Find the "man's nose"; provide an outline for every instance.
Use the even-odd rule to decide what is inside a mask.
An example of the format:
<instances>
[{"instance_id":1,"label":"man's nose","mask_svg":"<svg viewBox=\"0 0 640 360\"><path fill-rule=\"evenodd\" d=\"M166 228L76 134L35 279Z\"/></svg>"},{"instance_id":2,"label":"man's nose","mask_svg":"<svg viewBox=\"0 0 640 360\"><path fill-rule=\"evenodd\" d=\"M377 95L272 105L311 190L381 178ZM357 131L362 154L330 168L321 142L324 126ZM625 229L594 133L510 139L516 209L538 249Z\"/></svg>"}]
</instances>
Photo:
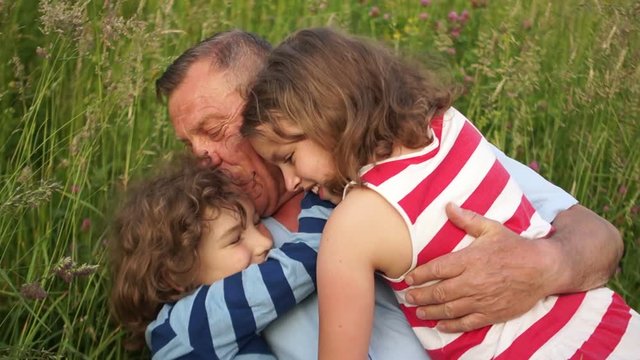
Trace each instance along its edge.
<instances>
[{"instance_id":1,"label":"man's nose","mask_svg":"<svg viewBox=\"0 0 640 360\"><path fill-rule=\"evenodd\" d=\"M201 141L195 141L192 146L192 151L194 155L208 162L208 165L214 166L218 166L221 164L221 160L216 151L212 148L210 143Z\"/></svg>"}]
</instances>

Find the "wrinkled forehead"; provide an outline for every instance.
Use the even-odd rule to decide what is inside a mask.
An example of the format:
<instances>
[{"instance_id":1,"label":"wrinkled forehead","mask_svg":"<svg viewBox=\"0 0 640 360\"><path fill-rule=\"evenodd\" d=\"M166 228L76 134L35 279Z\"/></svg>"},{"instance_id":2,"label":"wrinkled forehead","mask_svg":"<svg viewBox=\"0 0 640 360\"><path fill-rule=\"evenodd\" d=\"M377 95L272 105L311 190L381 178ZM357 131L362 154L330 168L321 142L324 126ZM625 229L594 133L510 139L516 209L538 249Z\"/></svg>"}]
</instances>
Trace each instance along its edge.
<instances>
[{"instance_id":1,"label":"wrinkled forehead","mask_svg":"<svg viewBox=\"0 0 640 360\"><path fill-rule=\"evenodd\" d=\"M211 67L210 63L201 61L192 65L181 82L168 97L168 106L170 117L174 120L181 120L185 117L203 116L209 114L216 116L228 116L232 113L237 113L244 103L244 100L227 71L221 71Z\"/></svg>"}]
</instances>

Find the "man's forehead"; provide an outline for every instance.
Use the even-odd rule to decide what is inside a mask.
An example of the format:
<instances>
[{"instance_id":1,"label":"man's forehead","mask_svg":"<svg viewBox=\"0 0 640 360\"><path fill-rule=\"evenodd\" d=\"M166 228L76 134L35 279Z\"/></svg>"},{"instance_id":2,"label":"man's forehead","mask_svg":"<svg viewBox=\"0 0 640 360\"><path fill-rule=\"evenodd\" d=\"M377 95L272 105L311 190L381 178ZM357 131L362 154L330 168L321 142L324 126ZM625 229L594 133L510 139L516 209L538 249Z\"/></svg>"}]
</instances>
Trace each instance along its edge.
<instances>
[{"instance_id":1,"label":"man's forehead","mask_svg":"<svg viewBox=\"0 0 640 360\"><path fill-rule=\"evenodd\" d=\"M237 115L241 108L243 102L238 93L233 93L229 92L223 93L214 90L208 93L199 92L199 93L178 92L173 94L170 98L168 104L169 115L174 125L179 124L183 127L190 128L195 128L212 121L221 122L228 122Z\"/></svg>"}]
</instances>

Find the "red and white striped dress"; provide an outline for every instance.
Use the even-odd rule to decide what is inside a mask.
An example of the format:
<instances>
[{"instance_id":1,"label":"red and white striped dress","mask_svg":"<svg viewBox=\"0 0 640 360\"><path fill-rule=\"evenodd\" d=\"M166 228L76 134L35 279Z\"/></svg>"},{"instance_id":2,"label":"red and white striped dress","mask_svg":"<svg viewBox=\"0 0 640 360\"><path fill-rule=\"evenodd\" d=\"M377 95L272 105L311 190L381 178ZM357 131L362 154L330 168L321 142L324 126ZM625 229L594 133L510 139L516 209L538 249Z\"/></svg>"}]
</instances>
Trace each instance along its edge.
<instances>
[{"instance_id":1,"label":"red and white striped dress","mask_svg":"<svg viewBox=\"0 0 640 360\"><path fill-rule=\"evenodd\" d=\"M482 135L461 113L451 107L443 116L433 119L432 124L435 140L421 151L390 159L362 168L361 175L366 185L381 194L403 217L409 229L413 246L412 269L441 255L459 250L469 245L474 239L447 220L445 206L447 202L452 202L502 223L515 232L529 238L545 237L553 230L551 225L542 219L498 160ZM408 287L402 278L388 279L411 326L432 359L523 359L528 358L551 359L640 359L640 316L626 305L619 295L604 287L586 292L545 298L536 304L534 308L518 318L471 332L450 334L438 332L435 328L436 322L417 319L415 312L416 308L405 303L404 295Z\"/></svg>"}]
</instances>

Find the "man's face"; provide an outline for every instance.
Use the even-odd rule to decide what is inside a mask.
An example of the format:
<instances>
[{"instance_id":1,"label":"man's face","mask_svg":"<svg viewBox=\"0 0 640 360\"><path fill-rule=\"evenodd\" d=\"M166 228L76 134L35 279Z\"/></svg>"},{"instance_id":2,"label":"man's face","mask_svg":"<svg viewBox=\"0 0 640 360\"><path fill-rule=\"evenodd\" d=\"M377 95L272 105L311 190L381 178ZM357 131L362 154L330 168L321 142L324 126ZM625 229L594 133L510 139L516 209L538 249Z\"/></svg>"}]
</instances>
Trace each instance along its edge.
<instances>
[{"instance_id":1,"label":"man's face","mask_svg":"<svg viewBox=\"0 0 640 360\"><path fill-rule=\"evenodd\" d=\"M224 73L213 68L208 61L203 60L195 63L190 67L184 79L171 95L168 102L169 114L177 137L197 156L202 157L212 165L220 167L228 171L243 188L254 200L257 212L262 215L271 215L291 194L286 192L280 171L275 166L268 164L254 151L249 142L240 135L239 131L242 121L243 99Z\"/></svg>"}]
</instances>

